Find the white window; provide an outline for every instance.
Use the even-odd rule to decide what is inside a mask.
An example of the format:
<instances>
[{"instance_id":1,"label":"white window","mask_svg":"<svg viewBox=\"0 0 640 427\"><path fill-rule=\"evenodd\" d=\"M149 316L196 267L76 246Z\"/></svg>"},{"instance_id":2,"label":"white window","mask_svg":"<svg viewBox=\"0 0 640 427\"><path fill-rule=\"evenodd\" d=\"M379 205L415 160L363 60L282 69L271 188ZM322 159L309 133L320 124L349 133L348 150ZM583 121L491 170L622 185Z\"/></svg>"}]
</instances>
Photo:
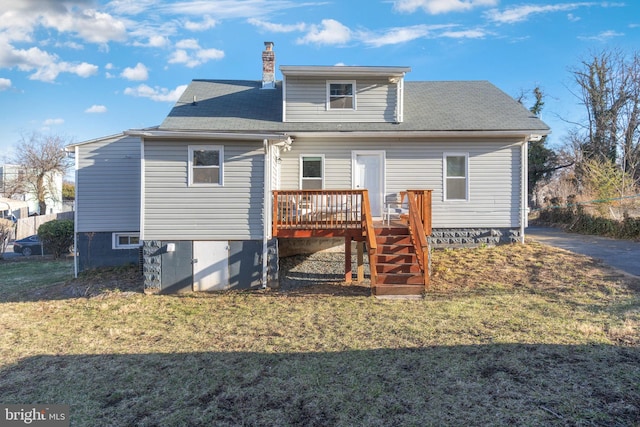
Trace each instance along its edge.
<instances>
[{"instance_id":1,"label":"white window","mask_svg":"<svg viewBox=\"0 0 640 427\"><path fill-rule=\"evenodd\" d=\"M468 200L468 153L445 153L443 157L443 167L444 175L443 179L444 187L443 192L444 196L444 200Z\"/></svg>"},{"instance_id":2,"label":"white window","mask_svg":"<svg viewBox=\"0 0 640 427\"><path fill-rule=\"evenodd\" d=\"M215 186L223 184L223 164L224 154L222 146L212 146L208 145L199 146L189 146L189 185L202 185Z\"/></svg>"},{"instance_id":3,"label":"white window","mask_svg":"<svg viewBox=\"0 0 640 427\"><path fill-rule=\"evenodd\" d=\"M140 247L139 233L112 233L112 249L129 249L136 248Z\"/></svg>"},{"instance_id":4,"label":"white window","mask_svg":"<svg viewBox=\"0 0 640 427\"><path fill-rule=\"evenodd\" d=\"M356 110L356 104L355 93L356 85L355 81L327 81L327 109L330 110L336 109L347 110Z\"/></svg>"},{"instance_id":5,"label":"white window","mask_svg":"<svg viewBox=\"0 0 640 427\"><path fill-rule=\"evenodd\" d=\"M302 155L300 158L300 188L304 190L312 190L323 189L324 185L323 181L324 173L324 155Z\"/></svg>"}]
</instances>

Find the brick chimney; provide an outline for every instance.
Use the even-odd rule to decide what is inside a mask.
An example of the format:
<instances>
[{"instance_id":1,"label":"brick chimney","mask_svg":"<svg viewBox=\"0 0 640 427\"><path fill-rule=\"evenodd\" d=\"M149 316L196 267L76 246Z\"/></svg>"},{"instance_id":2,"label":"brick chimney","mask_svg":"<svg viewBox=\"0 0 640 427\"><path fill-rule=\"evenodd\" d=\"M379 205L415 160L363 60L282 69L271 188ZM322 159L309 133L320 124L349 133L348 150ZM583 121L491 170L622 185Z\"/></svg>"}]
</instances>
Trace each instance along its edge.
<instances>
[{"instance_id":1,"label":"brick chimney","mask_svg":"<svg viewBox=\"0 0 640 427\"><path fill-rule=\"evenodd\" d=\"M264 42L265 49L262 53L263 72L262 75L262 89L275 89L275 53L273 50L274 42L268 42Z\"/></svg>"}]
</instances>

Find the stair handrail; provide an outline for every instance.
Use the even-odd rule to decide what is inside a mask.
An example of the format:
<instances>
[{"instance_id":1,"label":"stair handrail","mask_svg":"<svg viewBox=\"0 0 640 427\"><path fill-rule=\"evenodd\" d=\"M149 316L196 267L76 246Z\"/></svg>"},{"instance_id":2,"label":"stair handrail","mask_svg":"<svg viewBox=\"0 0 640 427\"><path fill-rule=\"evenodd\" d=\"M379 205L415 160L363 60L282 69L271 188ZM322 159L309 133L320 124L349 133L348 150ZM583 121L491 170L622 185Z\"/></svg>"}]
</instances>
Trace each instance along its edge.
<instances>
[{"instance_id":1,"label":"stair handrail","mask_svg":"<svg viewBox=\"0 0 640 427\"><path fill-rule=\"evenodd\" d=\"M423 215L427 212L424 212L424 204L423 202L420 210L417 203L418 193L414 190L408 190L407 194L409 209L408 217L409 223L409 231L419 265L423 273L425 288L429 283L429 247L425 231L423 224L424 220Z\"/></svg>"},{"instance_id":2,"label":"stair handrail","mask_svg":"<svg viewBox=\"0 0 640 427\"><path fill-rule=\"evenodd\" d=\"M371 285L374 286L377 284L377 278L376 259L377 245L370 205L368 190L363 190L362 195L362 216L361 214L363 232L365 236L370 267L370 275Z\"/></svg>"}]
</instances>

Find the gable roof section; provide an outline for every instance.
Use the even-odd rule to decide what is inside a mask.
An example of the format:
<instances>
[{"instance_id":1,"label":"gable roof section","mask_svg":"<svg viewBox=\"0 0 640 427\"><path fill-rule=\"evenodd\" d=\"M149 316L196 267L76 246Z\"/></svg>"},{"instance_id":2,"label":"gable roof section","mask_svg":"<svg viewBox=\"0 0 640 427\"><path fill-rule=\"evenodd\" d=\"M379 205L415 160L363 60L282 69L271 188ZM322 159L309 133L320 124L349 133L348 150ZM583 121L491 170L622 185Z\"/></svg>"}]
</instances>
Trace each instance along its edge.
<instances>
[{"instance_id":1,"label":"gable roof section","mask_svg":"<svg viewBox=\"0 0 640 427\"><path fill-rule=\"evenodd\" d=\"M404 121L400 123L362 123L282 122L282 82L277 82L276 89L261 89L261 81L217 80L193 80L158 129L162 131L176 131L253 132L282 132L286 133L307 132L510 132L529 131L544 134L549 133L549 127L523 106L488 81L405 81Z\"/></svg>"}]
</instances>

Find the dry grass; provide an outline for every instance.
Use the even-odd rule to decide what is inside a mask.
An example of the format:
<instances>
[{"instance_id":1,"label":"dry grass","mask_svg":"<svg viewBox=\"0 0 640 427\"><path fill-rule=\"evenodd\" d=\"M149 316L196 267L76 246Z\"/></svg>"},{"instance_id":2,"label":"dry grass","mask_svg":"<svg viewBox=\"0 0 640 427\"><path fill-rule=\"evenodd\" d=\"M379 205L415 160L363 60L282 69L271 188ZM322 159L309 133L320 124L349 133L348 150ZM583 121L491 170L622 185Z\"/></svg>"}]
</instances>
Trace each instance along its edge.
<instances>
[{"instance_id":1,"label":"dry grass","mask_svg":"<svg viewBox=\"0 0 640 427\"><path fill-rule=\"evenodd\" d=\"M434 253L432 286L423 301L387 301L369 297L364 288L335 283L288 292L269 291L207 295L149 296L131 290L137 279L133 271L105 274L33 291L25 283L22 295L0 293L0 393L3 403L70 403L72 425L305 425L381 426L396 425L582 425L632 426L640 424L640 283L608 269L590 259L536 244L441 252ZM80 298L69 289L88 290Z\"/></svg>"}]
</instances>

